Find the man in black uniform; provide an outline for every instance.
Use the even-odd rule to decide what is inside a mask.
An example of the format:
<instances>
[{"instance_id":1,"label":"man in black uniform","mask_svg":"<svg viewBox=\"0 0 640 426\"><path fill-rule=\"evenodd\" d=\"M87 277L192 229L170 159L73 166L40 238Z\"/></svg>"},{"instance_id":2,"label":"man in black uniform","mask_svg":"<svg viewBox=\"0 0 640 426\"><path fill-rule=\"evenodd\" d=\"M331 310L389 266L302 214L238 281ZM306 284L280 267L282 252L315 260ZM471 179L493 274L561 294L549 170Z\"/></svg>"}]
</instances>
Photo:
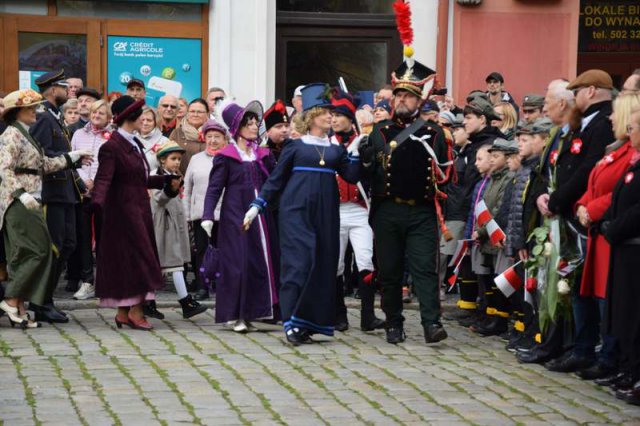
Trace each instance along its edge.
<instances>
[{"instance_id":1,"label":"man in black uniform","mask_svg":"<svg viewBox=\"0 0 640 426\"><path fill-rule=\"evenodd\" d=\"M42 200L46 207L46 219L56 257L51 274L51 279L49 285L47 301L44 306L30 305L37 321L60 322L68 322L67 316L62 312L56 309L53 304L53 293L61 274L63 267L76 245L75 224L75 205L80 199L80 190L76 181L77 174L68 169L44 176L42 188ZM67 101L67 85L64 74L64 70L44 74L35 81L46 100L43 104L44 112L39 115L35 124L31 127L30 132L34 139L43 147L46 156L53 157L68 153L71 149L68 131L64 124L62 115L58 108Z\"/></svg>"},{"instance_id":2,"label":"man in black uniform","mask_svg":"<svg viewBox=\"0 0 640 426\"><path fill-rule=\"evenodd\" d=\"M419 120L419 108L423 99L423 88L435 78L435 72L409 57L392 75L394 113L391 119L378 123L374 128L366 145L360 148L364 168L371 176L372 205L370 217L376 240L376 255L382 292L382 308L386 315L386 338L389 343L399 343L405 340L403 325L402 281L406 262L420 305L421 320L426 343L438 342L446 338L447 334L440 322L440 308L437 264L439 233L435 198L438 191L438 183L443 184L446 179L449 155L449 150L442 130L435 122Z\"/></svg>"}]
</instances>

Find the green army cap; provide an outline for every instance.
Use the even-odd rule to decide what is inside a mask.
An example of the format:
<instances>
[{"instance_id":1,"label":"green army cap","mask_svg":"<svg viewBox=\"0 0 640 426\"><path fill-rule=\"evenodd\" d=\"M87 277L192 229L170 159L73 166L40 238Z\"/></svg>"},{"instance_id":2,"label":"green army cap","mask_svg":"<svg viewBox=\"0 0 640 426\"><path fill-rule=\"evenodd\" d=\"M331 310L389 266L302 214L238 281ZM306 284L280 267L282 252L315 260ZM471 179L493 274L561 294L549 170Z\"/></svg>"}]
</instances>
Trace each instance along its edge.
<instances>
[{"instance_id":1,"label":"green army cap","mask_svg":"<svg viewBox=\"0 0 640 426\"><path fill-rule=\"evenodd\" d=\"M500 117L498 117L491 103L483 98L477 97L467 104L464 109L464 114L470 113L474 113L478 115L484 115L488 121L495 120L500 120Z\"/></svg>"},{"instance_id":2,"label":"green army cap","mask_svg":"<svg viewBox=\"0 0 640 426\"><path fill-rule=\"evenodd\" d=\"M522 107L542 108L544 105L544 96L536 94L528 94L523 97Z\"/></svg>"},{"instance_id":3,"label":"green army cap","mask_svg":"<svg viewBox=\"0 0 640 426\"><path fill-rule=\"evenodd\" d=\"M536 120L530 124L530 134L548 134L553 126L552 122L548 117L543 117Z\"/></svg>"}]
</instances>

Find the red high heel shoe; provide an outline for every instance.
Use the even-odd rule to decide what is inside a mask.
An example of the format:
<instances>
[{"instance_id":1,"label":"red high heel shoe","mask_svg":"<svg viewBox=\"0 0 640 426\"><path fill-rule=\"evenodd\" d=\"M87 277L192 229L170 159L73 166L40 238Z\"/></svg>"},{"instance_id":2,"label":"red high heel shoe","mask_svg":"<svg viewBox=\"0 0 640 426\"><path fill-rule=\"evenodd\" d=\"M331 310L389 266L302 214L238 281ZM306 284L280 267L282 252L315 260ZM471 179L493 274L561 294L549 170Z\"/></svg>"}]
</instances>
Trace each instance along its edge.
<instances>
[{"instance_id":1,"label":"red high heel shoe","mask_svg":"<svg viewBox=\"0 0 640 426\"><path fill-rule=\"evenodd\" d=\"M145 317L143 317L140 319L135 319L130 316L128 316L128 324L132 329L136 329L148 331L152 330L153 328L152 324L151 324L147 321Z\"/></svg>"},{"instance_id":2,"label":"red high heel shoe","mask_svg":"<svg viewBox=\"0 0 640 426\"><path fill-rule=\"evenodd\" d=\"M128 317L124 320L119 319L118 315L116 315L115 318L115 322L118 329L121 329L123 324L124 325L130 326L129 319Z\"/></svg>"}]
</instances>

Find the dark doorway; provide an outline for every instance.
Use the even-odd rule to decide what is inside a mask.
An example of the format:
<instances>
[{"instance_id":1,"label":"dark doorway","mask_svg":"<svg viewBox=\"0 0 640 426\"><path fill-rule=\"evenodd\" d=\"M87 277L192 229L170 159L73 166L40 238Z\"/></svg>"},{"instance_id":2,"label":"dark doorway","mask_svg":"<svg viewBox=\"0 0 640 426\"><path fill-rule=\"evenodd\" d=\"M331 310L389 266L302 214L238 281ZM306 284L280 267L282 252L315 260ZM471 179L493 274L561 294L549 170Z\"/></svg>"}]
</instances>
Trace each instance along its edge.
<instances>
[{"instance_id":1,"label":"dark doorway","mask_svg":"<svg viewBox=\"0 0 640 426\"><path fill-rule=\"evenodd\" d=\"M338 77L343 77L350 92L354 93L361 90L369 90L376 91L390 80L390 73L402 60L402 47L396 29L391 7L392 0L362 1L326 1L322 2L291 0L279 0L277 15L276 50L276 95L289 102L295 88L300 85L316 82L323 82L337 87Z\"/></svg>"}]
</instances>

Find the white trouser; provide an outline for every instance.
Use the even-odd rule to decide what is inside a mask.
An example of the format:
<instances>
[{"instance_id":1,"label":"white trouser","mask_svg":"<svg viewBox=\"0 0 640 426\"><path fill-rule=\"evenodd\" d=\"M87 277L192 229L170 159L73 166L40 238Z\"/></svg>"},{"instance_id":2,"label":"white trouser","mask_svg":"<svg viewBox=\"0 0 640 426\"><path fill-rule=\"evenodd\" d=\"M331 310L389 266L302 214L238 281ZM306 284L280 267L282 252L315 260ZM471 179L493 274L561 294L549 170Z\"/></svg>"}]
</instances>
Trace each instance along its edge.
<instances>
[{"instance_id":1,"label":"white trouser","mask_svg":"<svg viewBox=\"0 0 640 426\"><path fill-rule=\"evenodd\" d=\"M340 218L340 249L337 276L343 275L345 268L344 261L345 253L349 240L353 249L357 267L359 271L373 271L373 232L368 222L368 212L366 208L356 203L350 202L345 203L341 203L339 208Z\"/></svg>"}]
</instances>

